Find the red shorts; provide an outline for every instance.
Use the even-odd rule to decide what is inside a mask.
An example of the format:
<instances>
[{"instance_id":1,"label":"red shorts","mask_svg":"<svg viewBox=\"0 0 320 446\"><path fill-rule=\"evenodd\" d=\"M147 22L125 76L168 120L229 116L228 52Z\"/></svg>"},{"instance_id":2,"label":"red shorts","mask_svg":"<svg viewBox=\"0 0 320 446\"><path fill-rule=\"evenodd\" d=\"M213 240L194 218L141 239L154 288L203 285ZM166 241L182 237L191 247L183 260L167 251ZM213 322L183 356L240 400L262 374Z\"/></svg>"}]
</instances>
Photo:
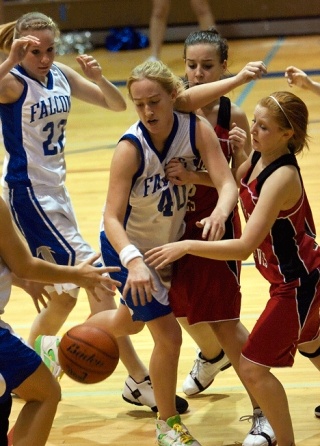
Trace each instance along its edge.
<instances>
[{"instance_id":1,"label":"red shorts","mask_svg":"<svg viewBox=\"0 0 320 446\"><path fill-rule=\"evenodd\" d=\"M241 296L239 280L240 276L241 265L241 261L220 261L188 255L186 255L173 264L171 287L169 291L169 301L172 309L176 317L187 317L189 324L194 324L202 322L214 322L239 319L240 315L241 301ZM234 238L240 236L241 225L237 208L236 208L226 223L226 233L224 238ZM189 221L185 234L183 238L202 240L202 229L196 227L196 221L201 219L202 215L197 212L197 216L193 221ZM205 211L203 216L208 216L208 211Z\"/></svg>"},{"instance_id":2,"label":"red shorts","mask_svg":"<svg viewBox=\"0 0 320 446\"><path fill-rule=\"evenodd\" d=\"M318 338L320 331L320 318L319 314L320 300L320 275L319 270L315 270L307 279L303 279L292 282L271 287L270 294L270 298L265 308L254 327L242 351L243 356L249 360L258 364L269 367L283 367L292 366L294 362L294 358L298 344L308 342Z\"/></svg>"},{"instance_id":3,"label":"red shorts","mask_svg":"<svg viewBox=\"0 0 320 446\"><path fill-rule=\"evenodd\" d=\"M229 262L219 261L187 255L174 264L171 286L169 293L169 301L172 309L176 317L187 317L189 324L195 324L201 322L213 322L237 319L240 317L241 299L240 286L238 280L237 269L239 272L240 266L236 261Z\"/></svg>"}]
</instances>

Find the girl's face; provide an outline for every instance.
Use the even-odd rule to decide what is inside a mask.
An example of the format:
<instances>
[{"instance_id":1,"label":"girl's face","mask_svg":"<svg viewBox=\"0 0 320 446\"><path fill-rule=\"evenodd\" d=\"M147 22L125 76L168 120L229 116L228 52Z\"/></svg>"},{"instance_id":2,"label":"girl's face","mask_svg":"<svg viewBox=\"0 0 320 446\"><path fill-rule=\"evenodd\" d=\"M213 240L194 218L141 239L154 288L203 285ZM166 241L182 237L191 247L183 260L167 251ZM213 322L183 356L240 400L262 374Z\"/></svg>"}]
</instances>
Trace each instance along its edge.
<instances>
[{"instance_id":1,"label":"girl's face","mask_svg":"<svg viewBox=\"0 0 320 446\"><path fill-rule=\"evenodd\" d=\"M216 45L208 44L196 44L187 47L186 51L185 68L187 78L190 86L212 82L219 80L225 72L227 67L227 61L220 63L220 57L218 53Z\"/></svg>"},{"instance_id":2,"label":"girl's face","mask_svg":"<svg viewBox=\"0 0 320 446\"><path fill-rule=\"evenodd\" d=\"M170 94L166 92L162 86L158 82L144 78L138 81L133 82L130 87L130 94L140 120L151 134L167 135L171 131L173 122L173 108L176 95L175 91Z\"/></svg>"},{"instance_id":3,"label":"girl's face","mask_svg":"<svg viewBox=\"0 0 320 446\"><path fill-rule=\"evenodd\" d=\"M55 35L53 31L48 29L44 30L40 30L36 31L26 32L22 35L31 35L37 37L40 41L40 45L31 45L28 50L28 52L25 57L21 63L21 65L27 72L29 76L42 82L45 80L48 73L54 61L55 53Z\"/></svg>"},{"instance_id":4,"label":"girl's face","mask_svg":"<svg viewBox=\"0 0 320 446\"><path fill-rule=\"evenodd\" d=\"M287 147L288 141L294 132L290 129L282 129L278 124L270 112L268 108L257 105L255 109L254 116L251 127L252 141L252 148L262 153L271 153L277 151L288 151Z\"/></svg>"}]
</instances>

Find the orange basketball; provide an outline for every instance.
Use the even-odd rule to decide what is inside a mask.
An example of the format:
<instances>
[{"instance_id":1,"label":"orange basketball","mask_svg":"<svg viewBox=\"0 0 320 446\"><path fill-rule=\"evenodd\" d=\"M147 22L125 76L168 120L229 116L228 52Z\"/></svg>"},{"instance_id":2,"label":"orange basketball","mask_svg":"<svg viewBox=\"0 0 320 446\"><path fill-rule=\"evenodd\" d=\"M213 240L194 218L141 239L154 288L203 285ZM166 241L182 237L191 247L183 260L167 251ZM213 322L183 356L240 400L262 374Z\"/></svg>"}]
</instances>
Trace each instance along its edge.
<instances>
[{"instance_id":1,"label":"orange basketball","mask_svg":"<svg viewBox=\"0 0 320 446\"><path fill-rule=\"evenodd\" d=\"M119 350L117 342L114 336L106 330L90 325L81 324L73 327L64 334L59 345L58 354L60 364L63 370L69 377L78 382L86 384L91 384L100 382L110 376L116 368L119 360Z\"/></svg>"}]
</instances>

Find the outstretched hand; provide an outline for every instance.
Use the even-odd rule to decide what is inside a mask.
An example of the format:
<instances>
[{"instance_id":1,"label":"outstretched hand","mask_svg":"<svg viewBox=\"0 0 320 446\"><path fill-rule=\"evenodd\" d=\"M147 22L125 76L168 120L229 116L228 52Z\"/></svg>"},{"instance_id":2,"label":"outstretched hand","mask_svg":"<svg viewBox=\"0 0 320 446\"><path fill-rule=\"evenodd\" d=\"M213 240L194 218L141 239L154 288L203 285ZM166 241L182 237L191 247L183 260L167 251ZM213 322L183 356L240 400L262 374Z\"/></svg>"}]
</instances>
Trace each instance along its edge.
<instances>
[{"instance_id":1,"label":"outstretched hand","mask_svg":"<svg viewBox=\"0 0 320 446\"><path fill-rule=\"evenodd\" d=\"M95 261L100 257L100 254L97 254L92 257L76 266L78 277L75 283L79 286L85 288L97 301L101 300L98 295L96 291L98 289L108 293L110 296L114 296L116 293L116 287L122 286L120 282L111 278L108 273L121 271L119 267L114 267L110 266L106 267L100 267L92 266Z\"/></svg>"},{"instance_id":2,"label":"outstretched hand","mask_svg":"<svg viewBox=\"0 0 320 446\"><path fill-rule=\"evenodd\" d=\"M38 313L42 310L40 306L47 308L47 302L51 299L50 295L46 289L46 286L48 285L52 286L52 284L48 284L37 282L32 281L24 279L17 277L14 273L10 273L12 274L12 281L13 285L17 286L25 291L32 299Z\"/></svg>"},{"instance_id":3,"label":"outstretched hand","mask_svg":"<svg viewBox=\"0 0 320 446\"><path fill-rule=\"evenodd\" d=\"M187 245L185 239L184 241L180 241L166 244L152 249L146 252L144 258L146 263L157 270L162 269L171 263L187 254Z\"/></svg>"}]
</instances>

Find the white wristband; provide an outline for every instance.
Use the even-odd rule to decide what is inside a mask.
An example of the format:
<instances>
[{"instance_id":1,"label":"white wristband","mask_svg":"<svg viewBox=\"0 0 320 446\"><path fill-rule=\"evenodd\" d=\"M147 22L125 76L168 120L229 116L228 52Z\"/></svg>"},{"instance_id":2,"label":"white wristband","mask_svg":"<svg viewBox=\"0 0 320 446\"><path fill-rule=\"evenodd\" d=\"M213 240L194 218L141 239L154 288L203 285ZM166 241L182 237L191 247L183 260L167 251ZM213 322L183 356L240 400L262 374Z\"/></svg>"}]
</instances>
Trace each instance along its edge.
<instances>
[{"instance_id":1,"label":"white wristband","mask_svg":"<svg viewBox=\"0 0 320 446\"><path fill-rule=\"evenodd\" d=\"M120 260L122 264L126 269L128 264L132 259L139 257L143 257L143 256L140 252L133 244L129 244L122 249L119 254Z\"/></svg>"}]
</instances>

